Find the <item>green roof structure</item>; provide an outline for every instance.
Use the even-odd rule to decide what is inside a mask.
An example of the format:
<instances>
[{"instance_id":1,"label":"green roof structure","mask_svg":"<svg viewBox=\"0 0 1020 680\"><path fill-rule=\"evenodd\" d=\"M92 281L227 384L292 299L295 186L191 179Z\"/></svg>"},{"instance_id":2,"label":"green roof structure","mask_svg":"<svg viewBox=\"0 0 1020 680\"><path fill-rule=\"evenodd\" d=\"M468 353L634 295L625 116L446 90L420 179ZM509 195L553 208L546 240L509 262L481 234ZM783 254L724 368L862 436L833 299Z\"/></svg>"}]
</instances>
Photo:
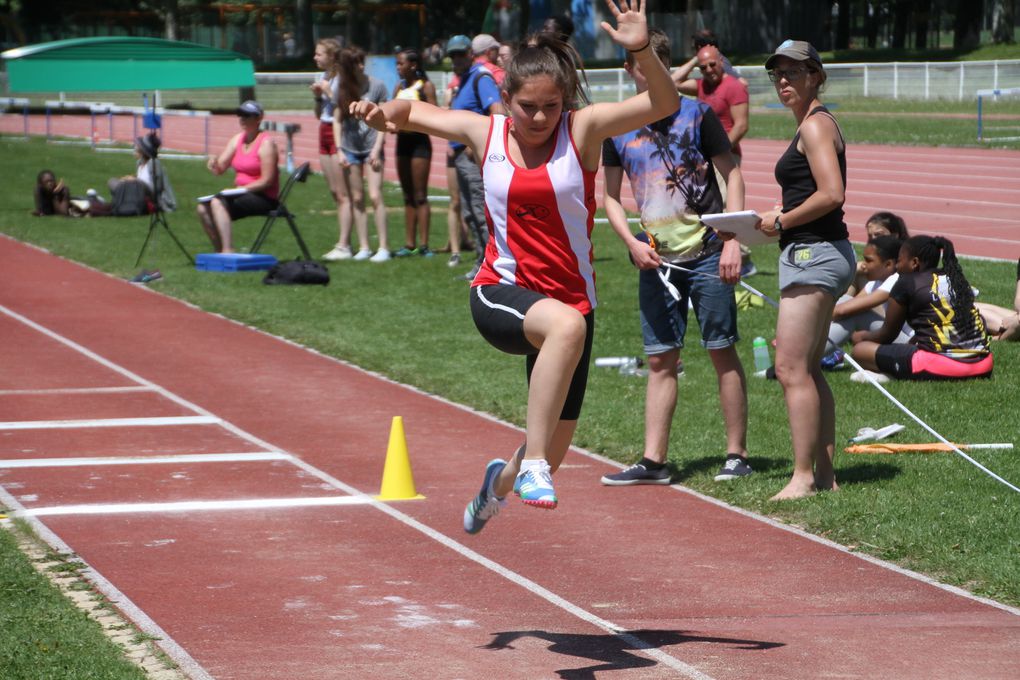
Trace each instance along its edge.
<instances>
[{"instance_id":1,"label":"green roof structure","mask_svg":"<svg viewBox=\"0 0 1020 680\"><path fill-rule=\"evenodd\" d=\"M63 40L11 49L0 53L5 62L10 92L162 90L223 87L250 87L255 85L254 66L248 57L239 53L188 42L136 37L101 37Z\"/></svg>"}]
</instances>

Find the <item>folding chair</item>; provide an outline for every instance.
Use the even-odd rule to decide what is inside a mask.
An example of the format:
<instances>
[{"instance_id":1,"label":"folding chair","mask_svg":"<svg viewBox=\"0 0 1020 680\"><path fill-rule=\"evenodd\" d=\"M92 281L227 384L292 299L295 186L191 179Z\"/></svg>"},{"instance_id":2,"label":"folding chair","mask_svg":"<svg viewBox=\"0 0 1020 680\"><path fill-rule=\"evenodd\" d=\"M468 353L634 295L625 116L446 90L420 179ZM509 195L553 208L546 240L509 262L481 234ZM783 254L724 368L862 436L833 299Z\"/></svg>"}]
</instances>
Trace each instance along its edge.
<instances>
[{"instance_id":1,"label":"folding chair","mask_svg":"<svg viewBox=\"0 0 1020 680\"><path fill-rule=\"evenodd\" d=\"M296 182L306 182L310 169L310 164L306 162L298 167L289 177L278 195L278 207L269 212L266 220L249 250L252 253L256 253L263 245L268 235L270 230L277 218L285 218L298 244L304 259L311 260L311 255L294 221L294 216L287 208L285 202L291 190Z\"/></svg>"},{"instance_id":2,"label":"folding chair","mask_svg":"<svg viewBox=\"0 0 1020 680\"><path fill-rule=\"evenodd\" d=\"M170 228L160 204L160 197L162 193L162 173L166 170L162 168L153 172L154 190L154 208L151 214L148 232L145 240L135 262L135 268L139 265L147 247L160 225L166 231L190 263L194 265L194 260Z\"/></svg>"}]
</instances>

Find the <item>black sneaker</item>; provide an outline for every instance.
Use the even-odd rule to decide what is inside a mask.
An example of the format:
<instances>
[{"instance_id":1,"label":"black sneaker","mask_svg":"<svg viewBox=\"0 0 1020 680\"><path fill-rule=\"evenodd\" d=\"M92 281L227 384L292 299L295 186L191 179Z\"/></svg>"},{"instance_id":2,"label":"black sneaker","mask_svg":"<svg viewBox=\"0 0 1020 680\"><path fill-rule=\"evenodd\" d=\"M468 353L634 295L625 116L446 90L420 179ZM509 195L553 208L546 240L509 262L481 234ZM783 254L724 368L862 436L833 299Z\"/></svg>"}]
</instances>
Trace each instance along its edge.
<instances>
[{"instance_id":1,"label":"black sneaker","mask_svg":"<svg viewBox=\"0 0 1020 680\"><path fill-rule=\"evenodd\" d=\"M601 484L612 486L620 486L644 484L667 485L671 483L671 476L668 466L653 470L647 469L644 464L638 463L617 473L606 475L601 478Z\"/></svg>"},{"instance_id":2,"label":"black sneaker","mask_svg":"<svg viewBox=\"0 0 1020 680\"><path fill-rule=\"evenodd\" d=\"M754 472L748 462L739 454L732 453L727 455L726 461L714 478L715 481L727 481L746 477Z\"/></svg>"}]
</instances>

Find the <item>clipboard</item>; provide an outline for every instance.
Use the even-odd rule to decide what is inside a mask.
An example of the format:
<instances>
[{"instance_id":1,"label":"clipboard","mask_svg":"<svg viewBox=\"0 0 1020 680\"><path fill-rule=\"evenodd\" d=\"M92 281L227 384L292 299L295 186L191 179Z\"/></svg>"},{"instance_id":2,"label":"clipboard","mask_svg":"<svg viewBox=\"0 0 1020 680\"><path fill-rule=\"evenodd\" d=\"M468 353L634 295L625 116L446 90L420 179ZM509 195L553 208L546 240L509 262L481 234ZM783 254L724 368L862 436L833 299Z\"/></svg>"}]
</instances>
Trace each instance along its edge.
<instances>
[{"instance_id":1,"label":"clipboard","mask_svg":"<svg viewBox=\"0 0 1020 680\"><path fill-rule=\"evenodd\" d=\"M778 237L771 237L754 228L760 218L756 211L752 210L707 214L700 216L702 223L718 231L734 233L738 241L744 245L755 245L773 243L778 243Z\"/></svg>"},{"instance_id":2,"label":"clipboard","mask_svg":"<svg viewBox=\"0 0 1020 680\"><path fill-rule=\"evenodd\" d=\"M232 196L247 193L247 190L243 188L229 188L213 194L198 197L196 200L199 203L207 203L212 201L216 196Z\"/></svg>"}]
</instances>

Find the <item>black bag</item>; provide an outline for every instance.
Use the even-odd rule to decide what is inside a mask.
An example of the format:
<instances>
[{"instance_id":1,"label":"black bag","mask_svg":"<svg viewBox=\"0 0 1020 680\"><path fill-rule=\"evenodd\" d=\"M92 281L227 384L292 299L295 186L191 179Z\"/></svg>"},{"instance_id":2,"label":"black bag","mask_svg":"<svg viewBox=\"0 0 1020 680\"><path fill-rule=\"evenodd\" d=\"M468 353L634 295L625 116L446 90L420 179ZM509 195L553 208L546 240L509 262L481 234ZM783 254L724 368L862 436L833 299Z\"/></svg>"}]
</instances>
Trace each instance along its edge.
<instances>
[{"instance_id":1,"label":"black bag","mask_svg":"<svg viewBox=\"0 0 1020 680\"><path fill-rule=\"evenodd\" d=\"M281 262L273 266L267 273L263 279L263 283L267 285L280 285L303 284L326 285L330 282L330 275L328 269L319 262L298 259L291 261Z\"/></svg>"},{"instance_id":2,"label":"black bag","mask_svg":"<svg viewBox=\"0 0 1020 680\"><path fill-rule=\"evenodd\" d=\"M129 216L144 215L150 213L150 204L146 186L143 182L135 180L124 180L116 184L112 190L112 202L111 215L116 216Z\"/></svg>"}]
</instances>

